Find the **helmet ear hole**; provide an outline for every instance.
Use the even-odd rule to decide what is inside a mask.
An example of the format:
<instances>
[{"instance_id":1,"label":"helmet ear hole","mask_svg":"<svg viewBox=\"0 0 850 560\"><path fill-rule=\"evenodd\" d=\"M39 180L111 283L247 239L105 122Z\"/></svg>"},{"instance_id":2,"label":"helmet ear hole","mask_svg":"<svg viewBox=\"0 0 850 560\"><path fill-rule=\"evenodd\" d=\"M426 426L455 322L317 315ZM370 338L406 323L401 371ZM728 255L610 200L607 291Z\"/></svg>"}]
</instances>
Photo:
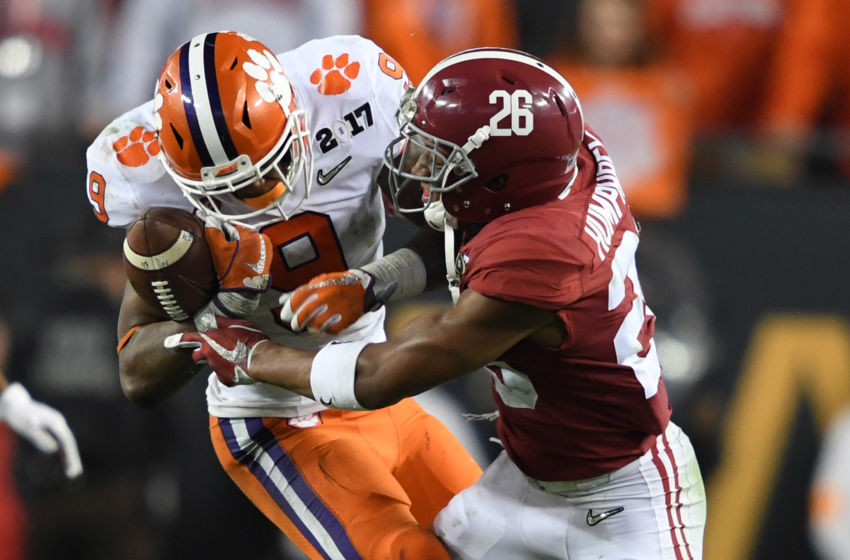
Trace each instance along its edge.
<instances>
[{"instance_id":1,"label":"helmet ear hole","mask_svg":"<svg viewBox=\"0 0 850 560\"><path fill-rule=\"evenodd\" d=\"M252 127L249 114L247 99L243 106L242 123L249 129L253 128Z\"/></svg>"},{"instance_id":2,"label":"helmet ear hole","mask_svg":"<svg viewBox=\"0 0 850 560\"><path fill-rule=\"evenodd\" d=\"M170 127L173 134L177 143L178 143L180 149L182 150L183 148L184 142L183 138L176 129L173 124L170 123Z\"/></svg>"},{"instance_id":3,"label":"helmet ear hole","mask_svg":"<svg viewBox=\"0 0 850 560\"><path fill-rule=\"evenodd\" d=\"M493 193L498 192L506 188L508 181L508 177L507 173L501 173L488 181L484 186L485 189Z\"/></svg>"},{"instance_id":4,"label":"helmet ear hole","mask_svg":"<svg viewBox=\"0 0 850 560\"><path fill-rule=\"evenodd\" d=\"M556 104L559 110L564 117L567 117L567 109L563 101L559 95L553 93L553 97Z\"/></svg>"}]
</instances>

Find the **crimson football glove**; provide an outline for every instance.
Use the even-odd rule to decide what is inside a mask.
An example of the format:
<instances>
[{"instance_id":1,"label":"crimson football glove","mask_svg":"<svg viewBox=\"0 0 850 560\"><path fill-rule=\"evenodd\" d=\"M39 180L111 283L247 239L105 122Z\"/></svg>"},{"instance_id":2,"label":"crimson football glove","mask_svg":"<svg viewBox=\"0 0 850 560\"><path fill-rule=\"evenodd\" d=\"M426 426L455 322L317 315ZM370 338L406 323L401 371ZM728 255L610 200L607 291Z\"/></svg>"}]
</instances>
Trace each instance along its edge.
<instances>
[{"instance_id":1,"label":"crimson football glove","mask_svg":"<svg viewBox=\"0 0 850 560\"><path fill-rule=\"evenodd\" d=\"M216 327L205 332L191 332L179 333L166 337L163 344L166 348L183 348L192 349L192 359L199 364L208 364L223 384L230 386L256 383L248 374L252 353L256 347L269 339L265 334L247 321L219 317L215 319Z\"/></svg>"},{"instance_id":2,"label":"crimson football glove","mask_svg":"<svg viewBox=\"0 0 850 560\"><path fill-rule=\"evenodd\" d=\"M280 315L282 322L290 324L292 331L300 332L306 329L311 333L320 332L339 334L367 312L379 309L390 297L395 290L397 284L393 282L376 292L374 288L375 278L367 272L357 269L351 269L346 271L322 274L315 277L289 294L284 295L282 299L283 306Z\"/></svg>"},{"instance_id":3,"label":"crimson football glove","mask_svg":"<svg viewBox=\"0 0 850 560\"><path fill-rule=\"evenodd\" d=\"M256 310L262 293L266 291L269 281L272 256L272 246L268 236L242 226L230 224L210 215L205 222L205 235L219 280L219 291L209 304L200 310L195 316L195 323L199 330L214 328L211 314L230 317L244 317Z\"/></svg>"}]
</instances>

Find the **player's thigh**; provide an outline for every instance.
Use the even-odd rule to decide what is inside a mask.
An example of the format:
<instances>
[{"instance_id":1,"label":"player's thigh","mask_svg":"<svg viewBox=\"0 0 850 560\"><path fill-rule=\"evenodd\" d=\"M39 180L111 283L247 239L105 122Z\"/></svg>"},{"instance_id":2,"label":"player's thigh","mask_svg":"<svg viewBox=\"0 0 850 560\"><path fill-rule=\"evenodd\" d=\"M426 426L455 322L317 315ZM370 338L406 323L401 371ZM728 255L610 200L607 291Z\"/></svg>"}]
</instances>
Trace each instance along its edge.
<instances>
[{"instance_id":1,"label":"player's thigh","mask_svg":"<svg viewBox=\"0 0 850 560\"><path fill-rule=\"evenodd\" d=\"M639 459L614 473L610 481L584 495L580 493L568 496L579 514L586 511L586 528L568 539L570 558L654 558L674 560L702 558L702 544L705 519L705 494L695 455L688 439L677 426L671 424L667 431L658 438L655 446Z\"/></svg>"},{"instance_id":2,"label":"player's thigh","mask_svg":"<svg viewBox=\"0 0 850 560\"><path fill-rule=\"evenodd\" d=\"M434 531L445 544L454 558L468 560L527 557L527 551L521 533L517 530L527 489L527 481L503 451L473 485L457 494L437 516L434 522Z\"/></svg>"},{"instance_id":3,"label":"player's thigh","mask_svg":"<svg viewBox=\"0 0 850 560\"><path fill-rule=\"evenodd\" d=\"M412 503L411 510L420 524L427 526L431 524L438 513L454 495L472 485L482 475L481 467L446 426L435 417L428 414L413 399L406 399L393 407L391 413L395 423L399 426L400 441L399 446L399 464L396 477L410 497Z\"/></svg>"},{"instance_id":4,"label":"player's thigh","mask_svg":"<svg viewBox=\"0 0 850 560\"><path fill-rule=\"evenodd\" d=\"M257 507L311 557L376 558L384 557L387 551L399 546L437 547L439 543L423 532L410 512L410 500L395 479L383 453L375 450L370 441L370 427L376 424L369 415L362 415L357 419L342 419L339 414L327 414L323 423L307 428L293 428L283 419L220 419L212 431L217 453L226 471ZM377 433L374 439L386 439L383 434Z\"/></svg>"},{"instance_id":5,"label":"player's thigh","mask_svg":"<svg viewBox=\"0 0 850 560\"><path fill-rule=\"evenodd\" d=\"M659 532L664 538L662 542L670 544L674 553L671 558L683 557L697 559L701 558L706 517L706 496L701 473L694 450L689 439L678 426L671 422L665 432L656 442L656 446L640 459L642 473L651 491L656 520Z\"/></svg>"}]
</instances>

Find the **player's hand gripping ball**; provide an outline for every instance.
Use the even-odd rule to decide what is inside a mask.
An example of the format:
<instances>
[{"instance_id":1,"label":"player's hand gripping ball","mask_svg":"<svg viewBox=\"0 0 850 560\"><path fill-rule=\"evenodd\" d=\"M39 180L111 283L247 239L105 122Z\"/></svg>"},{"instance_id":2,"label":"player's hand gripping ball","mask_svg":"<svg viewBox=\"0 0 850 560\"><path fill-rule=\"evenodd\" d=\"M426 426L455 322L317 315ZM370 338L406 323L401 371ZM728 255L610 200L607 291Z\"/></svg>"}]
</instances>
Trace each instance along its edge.
<instances>
[{"instance_id":1,"label":"player's hand gripping ball","mask_svg":"<svg viewBox=\"0 0 850 560\"><path fill-rule=\"evenodd\" d=\"M209 364L221 382L228 386L256 383L248 374L253 353L257 346L269 339L263 332L246 321L221 317L215 317L215 327L205 332L189 332L179 333L166 337L163 343L164 347L175 349L183 348L192 350L192 359L199 364Z\"/></svg>"},{"instance_id":2,"label":"player's hand gripping ball","mask_svg":"<svg viewBox=\"0 0 850 560\"><path fill-rule=\"evenodd\" d=\"M191 213L180 209L163 207L156 207L147 210L133 221L127 229L123 250L124 269L128 279L138 295L165 318L177 321L187 320L210 300L218 292L219 282L205 234L203 222Z\"/></svg>"},{"instance_id":3,"label":"player's hand gripping ball","mask_svg":"<svg viewBox=\"0 0 850 560\"><path fill-rule=\"evenodd\" d=\"M205 222L205 232L206 240L211 252L213 265L219 280L219 289L210 303L199 311L193 318L198 330L203 331L214 328L214 316L224 316L234 318L244 318L254 312L258 307L262 293L268 288L272 258L272 243L266 235L242 226L228 223L210 215Z\"/></svg>"}]
</instances>

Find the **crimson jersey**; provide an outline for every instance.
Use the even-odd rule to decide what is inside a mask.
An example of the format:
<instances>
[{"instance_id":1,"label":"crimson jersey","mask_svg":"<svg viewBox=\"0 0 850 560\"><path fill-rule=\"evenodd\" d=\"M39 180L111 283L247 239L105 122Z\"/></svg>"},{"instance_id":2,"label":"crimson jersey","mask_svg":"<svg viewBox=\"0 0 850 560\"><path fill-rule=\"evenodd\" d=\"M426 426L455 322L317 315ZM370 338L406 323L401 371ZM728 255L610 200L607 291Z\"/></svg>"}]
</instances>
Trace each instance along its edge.
<instances>
[{"instance_id":1,"label":"crimson jersey","mask_svg":"<svg viewBox=\"0 0 850 560\"><path fill-rule=\"evenodd\" d=\"M579 175L567 197L500 217L461 245L459 261L464 261L460 287L494 298L522 303L557 312L568 334L560 347L544 347L526 340L516 345L489 366L499 413L498 432L509 456L526 475L541 480L574 480L597 476L623 466L644 454L668 425L671 413L653 338L654 316L644 301L634 261L639 235L606 149L591 131L587 131L578 161Z\"/></svg>"}]
</instances>

